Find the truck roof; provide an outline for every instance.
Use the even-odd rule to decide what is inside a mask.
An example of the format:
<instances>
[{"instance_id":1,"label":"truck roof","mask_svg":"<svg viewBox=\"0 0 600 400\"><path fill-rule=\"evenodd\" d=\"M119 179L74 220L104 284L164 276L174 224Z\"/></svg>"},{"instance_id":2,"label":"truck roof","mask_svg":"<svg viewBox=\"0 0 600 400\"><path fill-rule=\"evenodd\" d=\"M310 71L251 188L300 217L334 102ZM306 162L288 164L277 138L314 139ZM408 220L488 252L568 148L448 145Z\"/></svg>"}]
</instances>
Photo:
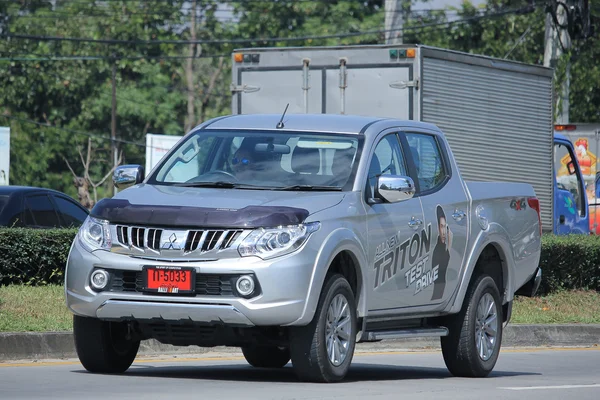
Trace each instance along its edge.
<instances>
[{"instance_id":1,"label":"truck roof","mask_svg":"<svg viewBox=\"0 0 600 400\"><path fill-rule=\"evenodd\" d=\"M434 125L418 121L396 119L390 118L370 117L353 115L331 114L286 114L283 120L285 130L292 131L324 132L346 134L363 134L367 133L367 128L378 122L384 122L391 127L395 126L410 127L417 127L437 130ZM277 125L281 119L281 114L242 114L240 115L231 115L211 120L204 125L202 129L241 129L270 130L277 131Z\"/></svg>"}]
</instances>

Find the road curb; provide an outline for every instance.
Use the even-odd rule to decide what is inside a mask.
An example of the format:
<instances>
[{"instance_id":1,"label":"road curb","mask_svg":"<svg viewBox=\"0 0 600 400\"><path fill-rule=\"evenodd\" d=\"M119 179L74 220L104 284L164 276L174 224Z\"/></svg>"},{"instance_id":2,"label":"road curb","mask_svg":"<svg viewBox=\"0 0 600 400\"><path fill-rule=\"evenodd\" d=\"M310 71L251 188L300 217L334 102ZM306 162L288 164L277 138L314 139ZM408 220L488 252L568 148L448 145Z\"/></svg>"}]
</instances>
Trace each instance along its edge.
<instances>
[{"instance_id":1,"label":"road curb","mask_svg":"<svg viewBox=\"0 0 600 400\"><path fill-rule=\"evenodd\" d=\"M583 347L598 346L600 342L600 324L582 325L578 324L544 325L529 325L511 324L504 329L502 347ZM19 360L66 359L76 357L74 346L73 336L71 332L44 332L42 333L0 333L0 361ZM416 338L407 339L390 340L372 343L362 343L357 345L357 351L380 351L434 349L439 349L440 345L439 338ZM155 340L146 340L141 343L139 354L150 356L180 354L199 354L217 351L220 353L241 354L238 348L219 347L211 348L201 348L196 346L178 347L162 344Z\"/></svg>"}]
</instances>

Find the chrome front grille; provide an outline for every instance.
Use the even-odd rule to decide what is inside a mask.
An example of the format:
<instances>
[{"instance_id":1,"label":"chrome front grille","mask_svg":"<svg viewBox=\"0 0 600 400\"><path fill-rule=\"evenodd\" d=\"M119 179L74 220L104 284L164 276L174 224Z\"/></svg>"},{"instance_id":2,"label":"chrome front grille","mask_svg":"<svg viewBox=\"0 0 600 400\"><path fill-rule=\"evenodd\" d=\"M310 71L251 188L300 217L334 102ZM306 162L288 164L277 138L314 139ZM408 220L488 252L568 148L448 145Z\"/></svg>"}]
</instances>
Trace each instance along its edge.
<instances>
[{"instance_id":1,"label":"chrome front grille","mask_svg":"<svg viewBox=\"0 0 600 400\"><path fill-rule=\"evenodd\" d=\"M216 251L220 251L232 248L245 230L237 229L230 230L224 229L186 230L173 230L157 228L116 225L113 229L118 247L128 249L134 254L150 254L170 256L185 256L192 253L196 255Z\"/></svg>"},{"instance_id":2,"label":"chrome front grille","mask_svg":"<svg viewBox=\"0 0 600 400\"><path fill-rule=\"evenodd\" d=\"M190 231L188 234L185 247L185 252L190 252L200 250L200 252L205 252L217 249L222 250L230 247L233 242L242 234L243 230L205 230L203 231L199 230L197 231Z\"/></svg>"},{"instance_id":3,"label":"chrome front grille","mask_svg":"<svg viewBox=\"0 0 600 400\"><path fill-rule=\"evenodd\" d=\"M128 247L134 247L140 250L144 250L147 248L156 252L159 252L160 248L160 242L163 231L162 229L154 229L138 227L130 227L121 225L117 225L116 228L118 242L123 246Z\"/></svg>"}]
</instances>

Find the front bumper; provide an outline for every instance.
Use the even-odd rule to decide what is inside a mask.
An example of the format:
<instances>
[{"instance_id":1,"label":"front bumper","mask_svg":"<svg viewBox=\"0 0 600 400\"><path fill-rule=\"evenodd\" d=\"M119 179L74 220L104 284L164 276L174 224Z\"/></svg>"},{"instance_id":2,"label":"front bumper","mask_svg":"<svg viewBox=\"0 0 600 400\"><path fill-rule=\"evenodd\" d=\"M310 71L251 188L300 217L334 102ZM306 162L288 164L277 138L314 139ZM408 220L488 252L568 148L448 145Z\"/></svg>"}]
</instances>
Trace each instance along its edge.
<instances>
[{"instance_id":1,"label":"front bumper","mask_svg":"<svg viewBox=\"0 0 600 400\"><path fill-rule=\"evenodd\" d=\"M223 323L227 325L238 326L253 326L254 324L239 311L234 307L230 305L208 304L170 304L158 302L146 302L122 300L107 300L97 309L96 314L97 317L104 320L120 320L126 317L139 320L150 320L158 317L169 320L183 320L196 322Z\"/></svg>"},{"instance_id":2,"label":"front bumper","mask_svg":"<svg viewBox=\"0 0 600 400\"><path fill-rule=\"evenodd\" d=\"M105 251L89 252L75 239L67 263L65 278L66 303L71 312L77 315L110 320L136 319L141 320L190 321L208 323L222 323L234 326L271 326L304 325L311 321L314 311L307 307L308 296L315 270L318 251L309 240L303 248L291 254L266 261L256 257L180 263L137 258ZM151 294L138 292L94 291L90 285L90 275L95 268L139 272L146 265L175 265L195 268L197 274L209 275L240 274L254 274L262 292L256 297L248 299L232 295L204 295L188 296L168 294Z\"/></svg>"}]
</instances>

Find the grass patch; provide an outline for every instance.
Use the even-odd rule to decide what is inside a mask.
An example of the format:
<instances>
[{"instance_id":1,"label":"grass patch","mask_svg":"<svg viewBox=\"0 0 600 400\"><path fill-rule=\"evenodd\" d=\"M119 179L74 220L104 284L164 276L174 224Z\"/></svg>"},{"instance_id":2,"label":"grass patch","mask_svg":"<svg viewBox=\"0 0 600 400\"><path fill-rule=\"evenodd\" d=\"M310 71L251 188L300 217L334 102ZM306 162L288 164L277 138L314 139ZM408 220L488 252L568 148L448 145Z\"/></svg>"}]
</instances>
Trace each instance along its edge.
<instances>
[{"instance_id":1,"label":"grass patch","mask_svg":"<svg viewBox=\"0 0 600 400\"><path fill-rule=\"evenodd\" d=\"M52 331L59 331L72 330L72 317L66 306L63 285L56 285L40 286L36 287L21 285L0 286L0 332Z\"/></svg>"},{"instance_id":2,"label":"grass patch","mask_svg":"<svg viewBox=\"0 0 600 400\"><path fill-rule=\"evenodd\" d=\"M68 331L72 330L72 316L66 307L63 289L63 285L52 285L35 287L19 285L0 286L0 332ZM514 304L511 324L550 324L573 323L600 323L600 293L595 291L563 291L556 293L536 298L517 297Z\"/></svg>"},{"instance_id":3,"label":"grass patch","mask_svg":"<svg viewBox=\"0 0 600 400\"><path fill-rule=\"evenodd\" d=\"M574 323L595 324L600 322L600 293L595 291L562 291L540 297L529 298L523 297L516 297L513 307L512 323L535 324L551 324Z\"/></svg>"}]
</instances>

